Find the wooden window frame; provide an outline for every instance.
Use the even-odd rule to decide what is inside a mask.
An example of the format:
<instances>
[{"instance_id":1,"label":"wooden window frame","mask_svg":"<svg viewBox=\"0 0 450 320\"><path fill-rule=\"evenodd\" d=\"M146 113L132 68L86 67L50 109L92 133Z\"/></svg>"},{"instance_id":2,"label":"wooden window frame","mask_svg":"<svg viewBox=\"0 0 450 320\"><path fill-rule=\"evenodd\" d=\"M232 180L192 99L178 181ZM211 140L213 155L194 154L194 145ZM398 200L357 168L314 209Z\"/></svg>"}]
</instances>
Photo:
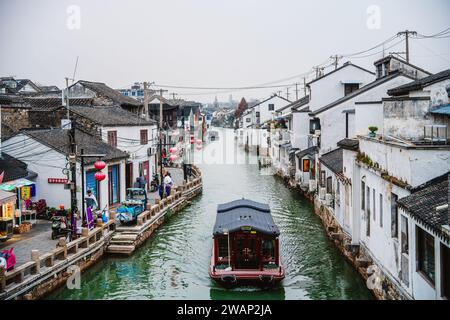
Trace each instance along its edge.
<instances>
[{"instance_id":1,"label":"wooden window frame","mask_svg":"<svg viewBox=\"0 0 450 320\"><path fill-rule=\"evenodd\" d=\"M147 145L148 143L148 131L147 129L144 129L140 130L140 144L143 145Z\"/></svg>"}]
</instances>

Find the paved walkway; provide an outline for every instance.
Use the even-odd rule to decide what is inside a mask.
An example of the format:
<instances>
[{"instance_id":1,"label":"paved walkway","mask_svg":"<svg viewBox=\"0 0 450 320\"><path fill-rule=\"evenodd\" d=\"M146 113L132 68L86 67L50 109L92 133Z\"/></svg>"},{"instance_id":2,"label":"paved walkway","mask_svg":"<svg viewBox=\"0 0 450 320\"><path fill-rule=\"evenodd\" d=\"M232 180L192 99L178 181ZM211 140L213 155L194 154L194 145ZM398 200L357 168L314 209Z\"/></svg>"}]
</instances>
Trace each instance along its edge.
<instances>
[{"instance_id":1,"label":"paved walkway","mask_svg":"<svg viewBox=\"0 0 450 320\"><path fill-rule=\"evenodd\" d=\"M4 250L13 247L13 251L16 256L16 267L31 260L31 250L39 250L41 255L46 253L56 248L57 240L51 240L51 222L46 220L37 220L37 222L28 233L20 234L14 234L12 238L3 243L0 243L0 250Z\"/></svg>"},{"instance_id":2,"label":"paved walkway","mask_svg":"<svg viewBox=\"0 0 450 320\"><path fill-rule=\"evenodd\" d=\"M37 222L28 233L20 234L14 234L12 238L3 243L0 241L0 250L4 250L13 247L15 251L13 251L16 256L16 267L31 260L31 250L39 250L41 255L46 253L56 248L57 240L51 240L51 222L46 220L37 220ZM182 185L183 181L183 170L180 168L164 168L171 173L172 178L174 182L174 186ZM153 204L155 203L155 199L159 199L159 194L155 192L148 195L149 201Z\"/></svg>"},{"instance_id":3,"label":"paved walkway","mask_svg":"<svg viewBox=\"0 0 450 320\"><path fill-rule=\"evenodd\" d=\"M183 172L182 168L175 168L167 167L163 169L165 169L170 172L172 178L174 183L174 187L178 186L183 184ZM153 204L155 203L155 199L160 199L158 191L151 193L150 192L148 197L149 201Z\"/></svg>"}]
</instances>

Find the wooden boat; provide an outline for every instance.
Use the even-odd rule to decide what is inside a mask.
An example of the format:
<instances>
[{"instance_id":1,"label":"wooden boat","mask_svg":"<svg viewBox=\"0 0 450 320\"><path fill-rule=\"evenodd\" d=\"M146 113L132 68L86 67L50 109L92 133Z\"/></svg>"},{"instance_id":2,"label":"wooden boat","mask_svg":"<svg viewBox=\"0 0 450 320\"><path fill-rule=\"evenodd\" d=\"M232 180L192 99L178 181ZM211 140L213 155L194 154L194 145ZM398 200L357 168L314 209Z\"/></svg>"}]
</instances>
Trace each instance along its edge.
<instances>
[{"instance_id":1,"label":"wooden boat","mask_svg":"<svg viewBox=\"0 0 450 320\"><path fill-rule=\"evenodd\" d=\"M213 232L213 241L210 268L210 277L220 283L230 286L244 284L250 284L266 286L274 285L283 279L285 275L284 268L280 259L279 238L280 232L274 222L268 205L250 200L242 199L218 205L216 220Z\"/></svg>"}]
</instances>

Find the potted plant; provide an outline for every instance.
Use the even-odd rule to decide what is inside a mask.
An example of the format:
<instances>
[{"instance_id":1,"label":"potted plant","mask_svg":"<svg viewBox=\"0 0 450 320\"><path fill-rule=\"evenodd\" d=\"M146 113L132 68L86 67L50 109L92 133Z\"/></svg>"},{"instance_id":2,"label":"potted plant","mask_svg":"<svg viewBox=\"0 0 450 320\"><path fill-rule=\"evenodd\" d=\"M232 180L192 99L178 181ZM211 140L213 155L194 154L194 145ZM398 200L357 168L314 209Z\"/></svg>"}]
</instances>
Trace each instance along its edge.
<instances>
[{"instance_id":1,"label":"potted plant","mask_svg":"<svg viewBox=\"0 0 450 320\"><path fill-rule=\"evenodd\" d=\"M370 132L369 135L369 137L374 137L372 138L376 137L376 132L378 129L378 127L374 126L369 126L368 128Z\"/></svg>"}]
</instances>

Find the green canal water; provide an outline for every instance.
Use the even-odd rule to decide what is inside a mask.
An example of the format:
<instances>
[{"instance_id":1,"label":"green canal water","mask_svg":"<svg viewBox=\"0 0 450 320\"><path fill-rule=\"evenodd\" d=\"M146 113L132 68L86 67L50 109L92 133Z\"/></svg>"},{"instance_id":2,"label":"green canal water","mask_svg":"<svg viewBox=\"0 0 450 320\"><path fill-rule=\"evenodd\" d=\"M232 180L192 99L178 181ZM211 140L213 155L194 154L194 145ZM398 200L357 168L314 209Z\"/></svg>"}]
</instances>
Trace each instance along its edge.
<instances>
[{"instance_id":1,"label":"green canal water","mask_svg":"<svg viewBox=\"0 0 450 320\"><path fill-rule=\"evenodd\" d=\"M149 240L130 257L124 258L106 258L81 275L81 289L68 289L64 287L53 293L48 299L241 299L373 299L364 283L354 269L347 263L334 246L326 237L319 218L314 214L312 205L297 192L287 189L279 178L266 174L262 174L255 162L255 158L244 154L241 148L237 148L232 137L232 130L220 130L220 140L210 143L201 152L204 156L204 161L199 165L203 174L203 194L193 200L191 205L175 215L155 232ZM281 231L281 253L287 276L278 287L268 290L249 287L230 289L223 288L211 280L208 275L212 234L217 204L243 197L269 203L271 207L274 219Z\"/></svg>"}]
</instances>

